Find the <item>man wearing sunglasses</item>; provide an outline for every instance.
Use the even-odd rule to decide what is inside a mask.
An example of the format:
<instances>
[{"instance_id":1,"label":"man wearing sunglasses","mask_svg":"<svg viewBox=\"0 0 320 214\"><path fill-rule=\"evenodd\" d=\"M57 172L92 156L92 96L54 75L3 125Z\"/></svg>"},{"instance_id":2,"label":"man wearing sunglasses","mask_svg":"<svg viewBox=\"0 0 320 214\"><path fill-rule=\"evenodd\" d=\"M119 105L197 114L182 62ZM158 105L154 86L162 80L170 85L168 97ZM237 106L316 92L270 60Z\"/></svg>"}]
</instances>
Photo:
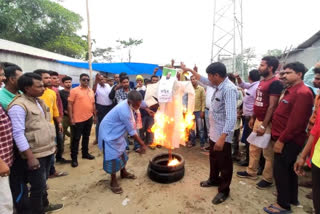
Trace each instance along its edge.
<instances>
[{"instance_id":1,"label":"man wearing sunglasses","mask_svg":"<svg viewBox=\"0 0 320 214\"><path fill-rule=\"evenodd\" d=\"M90 80L88 74L80 74L80 86L75 88L70 91L70 95L68 99L68 111L73 131L73 138L71 144L71 156L72 160L71 167L77 167L78 165L77 157L79 148L79 143L82 135L82 158L85 159L93 160L95 157L89 153L88 148L89 140L92 124L96 122L96 114L94 93L92 89L89 88L89 82Z\"/></svg>"}]
</instances>

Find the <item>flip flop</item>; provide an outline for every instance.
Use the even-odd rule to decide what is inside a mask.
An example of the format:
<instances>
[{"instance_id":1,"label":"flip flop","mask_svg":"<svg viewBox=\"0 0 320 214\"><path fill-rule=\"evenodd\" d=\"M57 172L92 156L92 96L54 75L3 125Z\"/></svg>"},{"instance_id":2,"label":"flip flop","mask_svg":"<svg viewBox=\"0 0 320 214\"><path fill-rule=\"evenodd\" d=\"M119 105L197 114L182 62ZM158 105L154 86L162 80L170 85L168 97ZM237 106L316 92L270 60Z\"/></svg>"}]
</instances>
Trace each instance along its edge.
<instances>
[{"instance_id":1,"label":"flip flop","mask_svg":"<svg viewBox=\"0 0 320 214\"><path fill-rule=\"evenodd\" d=\"M123 189L119 186L112 187L110 186L111 191L116 194L120 194L123 193Z\"/></svg>"},{"instance_id":2,"label":"flip flop","mask_svg":"<svg viewBox=\"0 0 320 214\"><path fill-rule=\"evenodd\" d=\"M128 172L125 176L121 175L119 176L123 179L136 179L137 177L133 174L129 173Z\"/></svg>"},{"instance_id":3,"label":"flip flop","mask_svg":"<svg viewBox=\"0 0 320 214\"><path fill-rule=\"evenodd\" d=\"M276 207L272 204L268 207L264 207L263 210L266 212L270 214L288 214L293 212L290 210L288 210ZM275 212L268 209L271 208L278 211L280 212Z\"/></svg>"},{"instance_id":4,"label":"flip flop","mask_svg":"<svg viewBox=\"0 0 320 214\"><path fill-rule=\"evenodd\" d=\"M209 180L204 181L200 182L200 186L203 187L211 187L220 185L216 183Z\"/></svg>"},{"instance_id":5,"label":"flip flop","mask_svg":"<svg viewBox=\"0 0 320 214\"><path fill-rule=\"evenodd\" d=\"M49 178L55 178L65 176L69 175L68 174L67 172L62 172L64 171L58 172L56 171L53 175L49 175Z\"/></svg>"}]
</instances>

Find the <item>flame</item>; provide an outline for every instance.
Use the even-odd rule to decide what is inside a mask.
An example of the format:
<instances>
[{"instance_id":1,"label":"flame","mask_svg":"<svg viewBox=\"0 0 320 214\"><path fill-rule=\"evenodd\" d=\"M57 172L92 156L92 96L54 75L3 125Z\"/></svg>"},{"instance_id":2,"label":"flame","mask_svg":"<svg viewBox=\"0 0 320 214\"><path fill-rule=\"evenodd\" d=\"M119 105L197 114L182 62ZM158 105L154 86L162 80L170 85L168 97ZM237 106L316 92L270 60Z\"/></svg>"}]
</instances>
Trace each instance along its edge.
<instances>
[{"instance_id":1,"label":"flame","mask_svg":"<svg viewBox=\"0 0 320 214\"><path fill-rule=\"evenodd\" d=\"M173 128L175 123L174 118L168 116L164 113L159 111L155 114L154 119L154 124L151 129L150 131L155 134L154 135L154 143L157 144L164 146L169 149L174 149L170 142L172 142L171 136L172 132L174 132ZM188 138L190 129L193 129L195 124L194 121L195 115L191 112L187 112L187 110L183 108L183 114L184 116L182 120L178 122L178 129L181 141L183 142L183 146L188 140Z\"/></svg>"},{"instance_id":2,"label":"flame","mask_svg":"<svg viewBox=\"0 0 320 214\"><path fill-rule=\"evenodd\" d=\"M180 163L178 159L174 158L174 159L168 162L168 166L175 166L179 164Z\"/></svg>"},{"instance_id":3,"label":"flame","mask_svg":"<svg viewBox=\"0 0 320 214\"><path fill-rule=\"evenodd\" d=\"M165 126L171 122L171 119L167 116L164 114L160 112L157 112L154 117L155 122L150 131L154 133L154 142L157 144L164 145L164 144L166 140L167 136L164 131L165 131Z\"/></svg>"}]
</instances>

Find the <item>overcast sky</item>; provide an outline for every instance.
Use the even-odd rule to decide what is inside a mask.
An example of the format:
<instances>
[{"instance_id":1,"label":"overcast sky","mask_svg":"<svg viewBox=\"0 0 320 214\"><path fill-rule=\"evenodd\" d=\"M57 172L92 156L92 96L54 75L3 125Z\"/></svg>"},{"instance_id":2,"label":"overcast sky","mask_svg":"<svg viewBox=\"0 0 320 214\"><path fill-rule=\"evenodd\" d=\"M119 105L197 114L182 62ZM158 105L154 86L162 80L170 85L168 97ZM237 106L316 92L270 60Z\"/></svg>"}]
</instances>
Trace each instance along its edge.
<instances>
[{"instance_id":1,"label":"overcast sky","mask_svg":"<svg viewBox=\"0 0 320 214\"><path fill-rule=\"evenodd\" d=\"M131 37L135 39L143 39L143 43L133 50L132 62L140 62L162 64L168 64L173 57L177 62L184 61L190 68L196 63L200 70L204 70L210 62L212 37L214 0L164 0L160 1L148 0L89 0L92 37L96 40L99 47L114 47L118 39L125 40ZM292 45L296 46L303 42L320 30L320 24L318 16L320 7L320 0L243 0L244 48L253 47L257 54L263 54L269 49L284 49ZM87 30L85 0L63 0L62 5L67 8L81 15L84 20L82 24L83 28L79 34L86 34ZM229 21L221 20L220 25L227 26ZM231 0L219 0L221 4L227 4ZM127 56L122 55L123 60L126 61ZM115 60L120 61L119 56Z\"/></svg>"}]
</instances>

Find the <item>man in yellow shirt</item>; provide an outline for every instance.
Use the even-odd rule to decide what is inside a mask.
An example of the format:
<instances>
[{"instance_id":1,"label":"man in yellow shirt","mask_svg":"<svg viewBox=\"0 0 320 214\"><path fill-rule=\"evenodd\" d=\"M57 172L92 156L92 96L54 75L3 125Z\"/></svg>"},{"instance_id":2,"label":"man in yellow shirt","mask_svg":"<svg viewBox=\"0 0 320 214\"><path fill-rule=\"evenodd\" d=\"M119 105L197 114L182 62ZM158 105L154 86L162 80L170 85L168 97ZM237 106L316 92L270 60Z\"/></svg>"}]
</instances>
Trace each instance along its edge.
<instances>
[{"instance_id":1,"label":"man in yellow shirt","mask_svg":"<svg viewBox=\"0 0 320 214\"><path fill-rule=\"evenodd\" d=\"M51 84L51 80L50 71L42 69L38 69L34 71L34 72L42 77L42 81L44 85L45 89L45 90L42 96L38 98L43 100L50 111L51 123L54 124L54 119L59 126L59 130L61 133L63 129L62 124L62 118L60 117L57 105L57 101L56 92L48 88ZM67 175L67 173L63 172L58 172L55 170L54 163L54 155L53 158L50 169L49 176L50 178L54 177L58 177Z\"/></svg>"},{"instance_id":2,"label":"man in yellow shirt","mask_svg":"<svg viewBox=\"0 0 320 214\"><path fill-rule=\"evenodd\" d=\"M205 103L205 99L206 97L204 88L202 86L198 85L197 78L196 80L195 76L191 76L191 81L195 91L195 105L194 112L196 125L197 129L199 132L200 141L200 145L202 150L205 151L204 146L205 142L204 129L204 120L203 122L204 117ZM188 145L188 147L196 146L195 145L196 137L195 130L191 130L190 135L190 141Z\"/></svg>"},{"instance_id":3,"label":"man in yellow shirt","mask_svg":"<svg viewBox=\"0 0 320 214\"><path fill-rule=\"evenodd\" d=\"M45 89L43 95L39 98L43 100L49 109L50 111L51 119L50 123L54 124L54 120L58 122L62 129L61 121L59 117L59 113L56 102L57 99L56 94L53 90L48 88L50 85L51 87L51 81L50 72L46 70L41 69L35 70L34 73L38 74L42 77L42 81L44 85Z\"/></svg>"}]
</instances>

